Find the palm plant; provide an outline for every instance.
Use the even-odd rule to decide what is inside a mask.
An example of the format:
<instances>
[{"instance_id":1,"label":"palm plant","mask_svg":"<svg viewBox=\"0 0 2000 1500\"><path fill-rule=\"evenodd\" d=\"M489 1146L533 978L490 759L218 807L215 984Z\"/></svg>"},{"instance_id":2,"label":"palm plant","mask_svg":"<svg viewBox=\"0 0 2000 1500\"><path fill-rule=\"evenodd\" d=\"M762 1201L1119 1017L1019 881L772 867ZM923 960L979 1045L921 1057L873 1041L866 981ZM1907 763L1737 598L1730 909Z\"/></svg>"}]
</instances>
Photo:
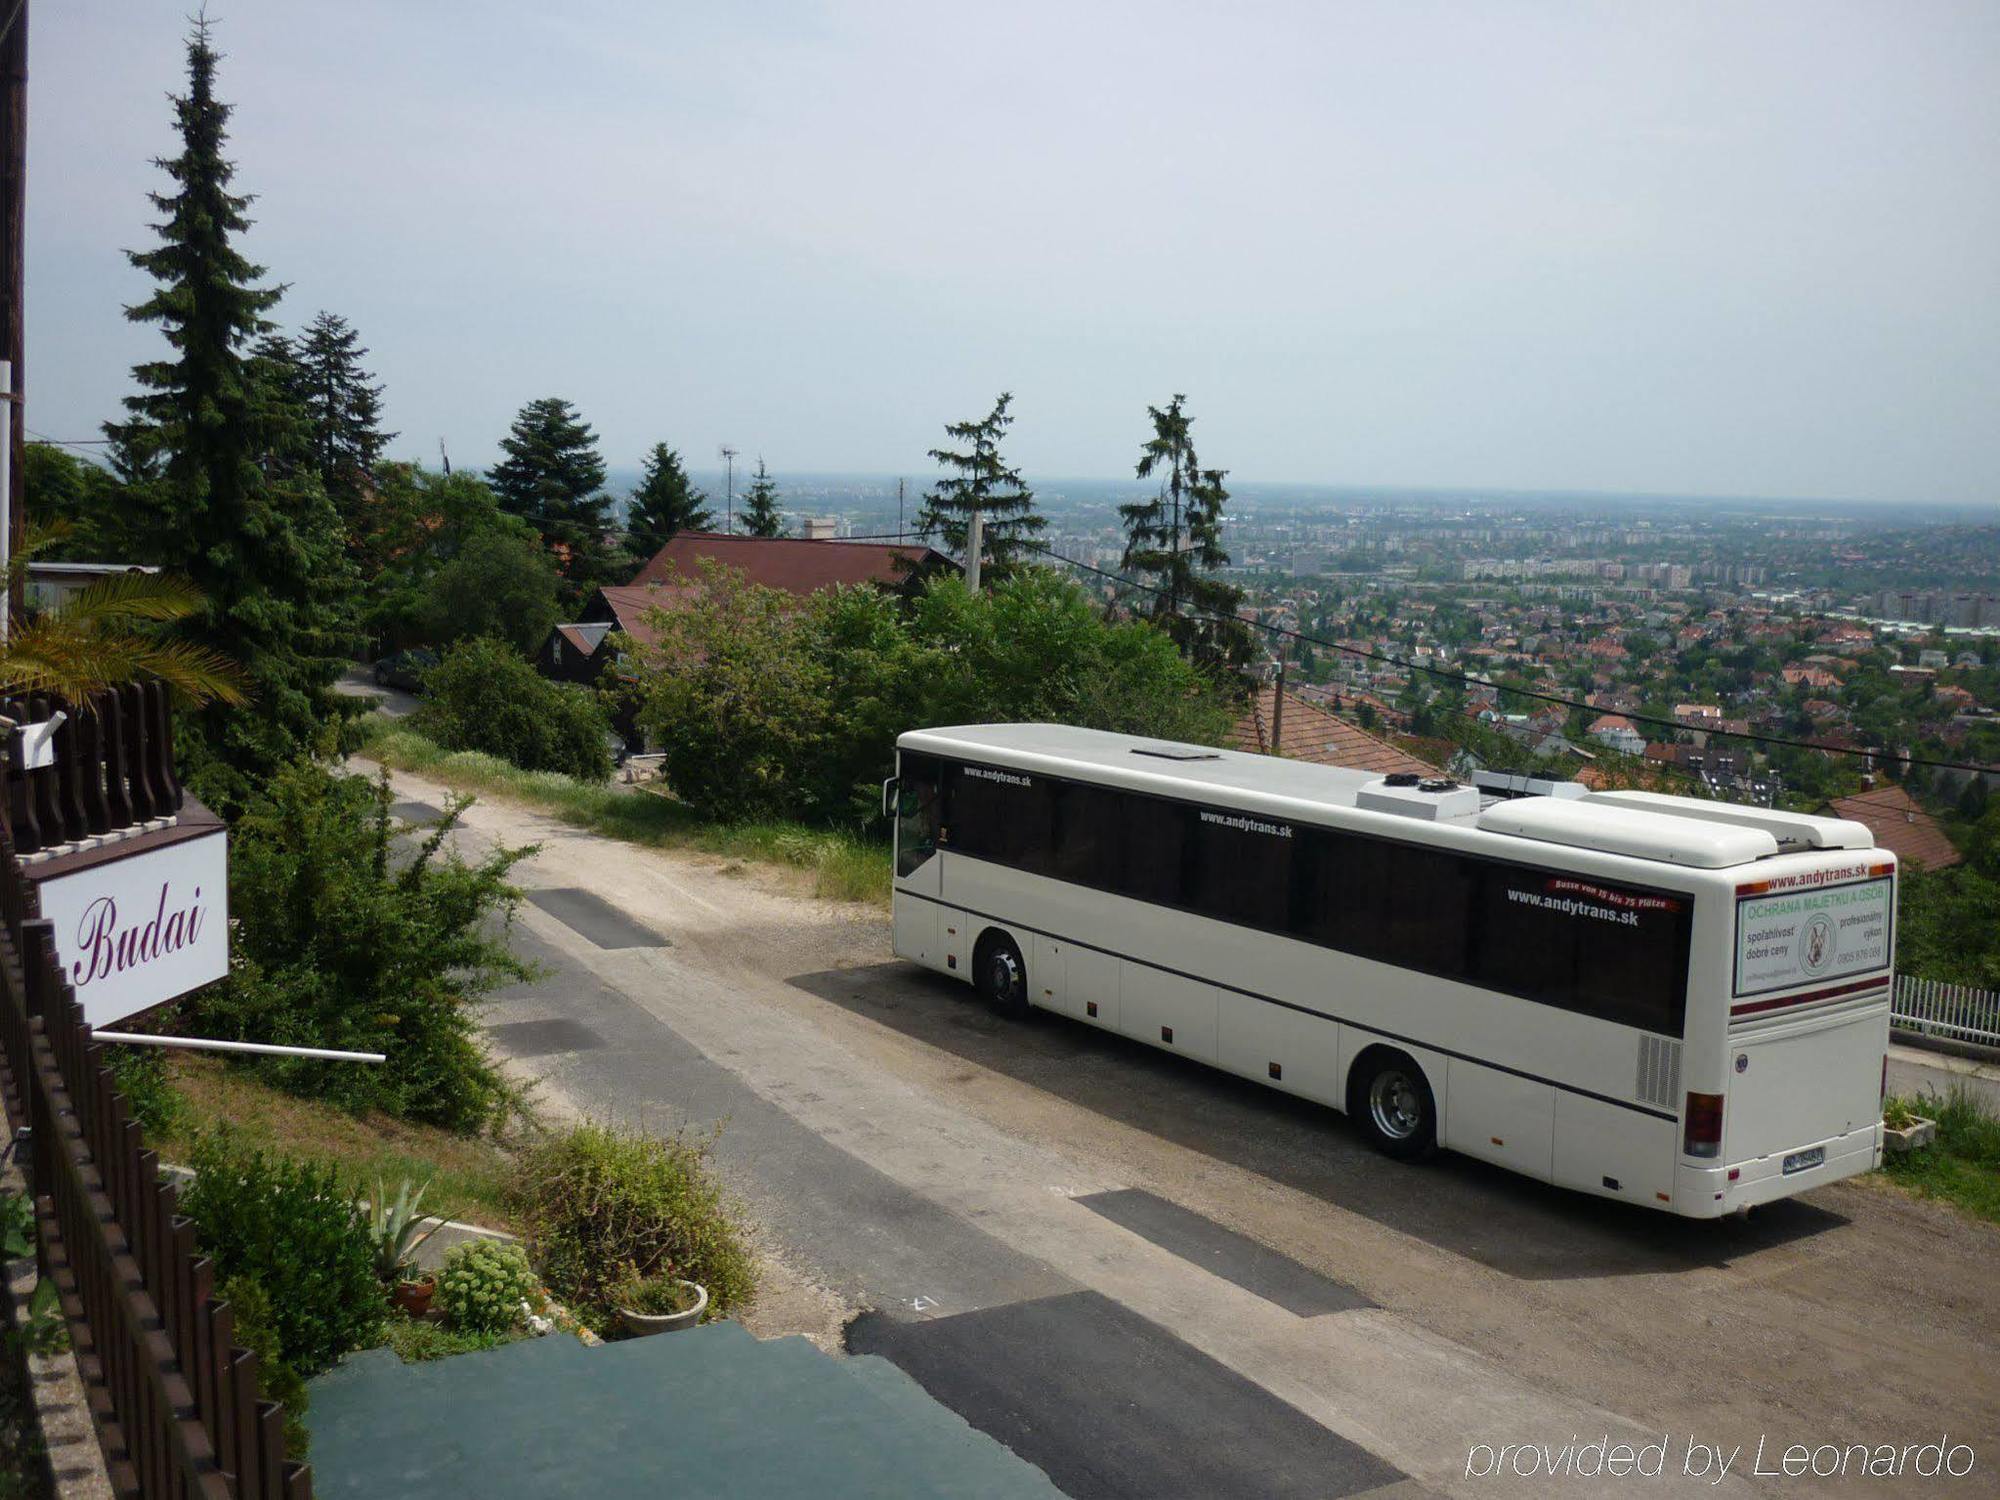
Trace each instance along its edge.
<instances>
[{"instance_id":1,"label":"palm plant","mask_svg":"<svg viewBox=\"0 0 2000 1500\"><path fill-rule=\"evenodd\" d=\"M245 701L245 680L236 665L215 651L144 628L173 623L204 612L208 601L190 582L166 574L134 572L109 576L82 589L54 609L31 616L11 615L5 641L0 643L0 694L48 693L74 704L87 704L99 692L140 679L155 678L168 684L183 701L197 705L218 701L235 706ZM32 558L67 538L69 526L59 522L30 528L26 540L9 561L9 592L19 585Z\"/></svg>"}]
</instances>

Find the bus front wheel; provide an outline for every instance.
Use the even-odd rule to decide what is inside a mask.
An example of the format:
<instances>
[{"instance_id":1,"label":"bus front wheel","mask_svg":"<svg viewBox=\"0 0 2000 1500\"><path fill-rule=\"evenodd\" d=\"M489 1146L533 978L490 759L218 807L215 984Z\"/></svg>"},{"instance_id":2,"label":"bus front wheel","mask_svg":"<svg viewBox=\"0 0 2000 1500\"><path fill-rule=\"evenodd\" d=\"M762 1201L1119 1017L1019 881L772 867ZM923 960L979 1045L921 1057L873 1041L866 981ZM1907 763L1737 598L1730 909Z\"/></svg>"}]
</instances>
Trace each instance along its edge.
<instances>
[{"instance_id":1,"label":"bus front wheel","mask_svg":"<svg viewBox=\"0 0 2000 1500\"><path fill-rule=\"evenodd\" d=\"M1005 932L992 932L981 940L975 962L975 976L978 992L993 1009L1005 1015L1023 1017L1029 1010L1026 969L1019 948Z\"/></svg>"},{"instance_id":2,"label":"bus front wheel","mask_svg":"<svg viewBox=\"0 0 2000 1500\"><path fill-rule=\"evenodd\" d=\"M1397 1160L1414 1161L1430 1157L1436 1150L1436 1109L1433 1095L1421 1067L1405 1054L1387 1049L1374 1049L1357 1063L1350 1086L1349 1109L1362 1133L1377 1150Z\"/></svg>"}]
</instances>

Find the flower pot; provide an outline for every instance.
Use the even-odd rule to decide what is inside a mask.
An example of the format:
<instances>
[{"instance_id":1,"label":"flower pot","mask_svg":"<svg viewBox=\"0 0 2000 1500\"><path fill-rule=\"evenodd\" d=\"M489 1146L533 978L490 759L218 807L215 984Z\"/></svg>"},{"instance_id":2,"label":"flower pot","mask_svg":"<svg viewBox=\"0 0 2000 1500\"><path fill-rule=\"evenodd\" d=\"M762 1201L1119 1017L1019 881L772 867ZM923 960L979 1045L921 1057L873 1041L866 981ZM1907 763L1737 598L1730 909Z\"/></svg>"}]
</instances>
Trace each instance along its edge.
<instances>
[{"instance_id":1,"label":"flower pot","mask_svg":"<svg viewBox=\"0 0 2000 1500\"><path fill-rule=\"evenodd\" d=\"M667 1314L645 1314L621 1307L617 1309L621 1323L628 1333L638 1336L681 1330L695 1326L703 1315L708 1303L708 1294L706 1288L696 1283L683 1281L678 1284L694 1296L691 1305L681 1311Z\"/></svg>"},{"instance_id":2,"label":"flower pot","mask_svg":"<svg viewBox=\"0 0 2000 1500\"><path fill-rule=\"evenodd\" d=\"M1936 1121L1923 1117L1913 1117L1910 1124L1900 1127L1884 1126L1884 1145L1888 1152L1898 1154L1906 1153L1929 1145L1936 1137L1937 1127Z\"/></svg>"},{"instance_id":3,"label":"flower pot","mask_svg":"<svg viewBox=\"0 0 2000 1500\"><path fill-rule=\"evenodd\" d=\"M394 1306L413 1318L422 1318L427 1315L435 1292L435 1278L426 1277L420 1280L408 1280L399 1282L392 1290L391 1299Z\"/></svg>"}]
</instances>

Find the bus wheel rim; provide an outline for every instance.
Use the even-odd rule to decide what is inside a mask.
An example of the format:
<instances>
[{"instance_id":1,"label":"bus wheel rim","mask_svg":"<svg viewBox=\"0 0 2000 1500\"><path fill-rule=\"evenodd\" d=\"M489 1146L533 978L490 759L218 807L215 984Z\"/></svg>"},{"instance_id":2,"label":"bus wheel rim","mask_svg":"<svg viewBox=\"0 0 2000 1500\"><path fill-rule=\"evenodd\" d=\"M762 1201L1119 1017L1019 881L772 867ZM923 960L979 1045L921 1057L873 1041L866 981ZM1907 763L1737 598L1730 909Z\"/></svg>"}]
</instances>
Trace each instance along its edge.
<instances>
[{"instance_id":1,"label":"bus wheel rim","mask_svg":"<svg viewBox=\"0 0 2000 1500\"><path fill-rule=\"evenodd\" d=\"M1011 954L1004 949L996 951L989 963L989 977L995 994L1003 999L1012 998L1020 985L1020 974Z\"/></svg>"},{"instance_id":2,"label":"bus wheel rim","mask_svg":"<svg viewBox=\"0 0 2000 1500\"><path fill-rule=\"evenodd\" d=\"M1374 1124L1384 1135L1397 1140L1409 1139L1420 1128L1423 1110L1415 1085L1405 1074L1395 1071L1388 1071L1377 1075L1370 1088L1370 1113Z\"/></svg>"}]
</instances>

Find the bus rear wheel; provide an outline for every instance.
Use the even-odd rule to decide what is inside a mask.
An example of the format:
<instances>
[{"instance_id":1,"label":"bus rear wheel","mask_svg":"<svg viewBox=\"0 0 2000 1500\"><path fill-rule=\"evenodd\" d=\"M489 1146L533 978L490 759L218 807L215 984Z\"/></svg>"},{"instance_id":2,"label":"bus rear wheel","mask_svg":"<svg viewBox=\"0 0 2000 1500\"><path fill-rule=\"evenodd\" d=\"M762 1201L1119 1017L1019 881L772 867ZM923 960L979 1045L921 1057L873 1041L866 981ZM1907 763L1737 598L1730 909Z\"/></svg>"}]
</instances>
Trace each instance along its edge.
<instances>
[{"instance_id":1,"label":"bus rear wheel","mask_svg":"<svg viewBox=\"0 0 2000 1500\"><path fill-rule=\"evenodd\" d=\"M1372 1146L1389 1157L1404 1161L1420 1161L1436 1152L1436 1109L1433 1095L1421 1068L1405 1054L1382 1048L1367 1055L1357 1065L1350 1088L1349 1111Z\"/></svg>"},{"instance_id":2,"label":"bus rear wheel","mask_svg":"<svg viewBox=\"0 0 2000 1500\"><path fill-rule=\"evenodd\" d=\"M993 932L982 938L975 960L975 981L978 992L992 1008L1001 1014L1016 1017L1025 1016L1029 1009L1026 968L1019 948L1005 932Z\"/></svg>"}]
</instances>

